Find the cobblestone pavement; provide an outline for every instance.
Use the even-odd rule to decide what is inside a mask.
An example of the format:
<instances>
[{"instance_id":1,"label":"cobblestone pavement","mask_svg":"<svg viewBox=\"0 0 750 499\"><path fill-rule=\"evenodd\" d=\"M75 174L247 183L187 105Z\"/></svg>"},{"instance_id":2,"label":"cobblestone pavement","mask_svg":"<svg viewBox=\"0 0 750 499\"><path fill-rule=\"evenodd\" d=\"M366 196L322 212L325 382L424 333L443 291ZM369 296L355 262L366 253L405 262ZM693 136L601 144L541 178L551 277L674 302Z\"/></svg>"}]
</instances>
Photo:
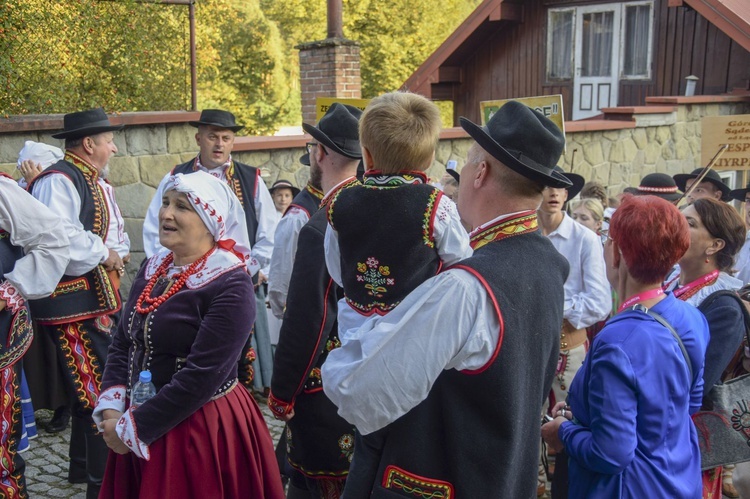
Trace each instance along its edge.
<instances>
[{"instance_id":1,"label":"cobblestone pavement","mask_svg":"<svg viewBox=\"0 0 750 499\"><path fill-rule=\"evenodd\" d=\"M22 454L26 462L26 476L27 486L30 498L69 498L84 499L86 486L82 484L71 484L67 482L68 462L68 446L70 435L70 427L63 432L55 434L50 434L43 430L44 426L52 417L52 412L47 410L40 410L35 413L38 429L38 437L31 441L30 449ZM275 444L281 436L284 425L273 418L265 403L259 403Z\"/></svg>"}]
</instances>

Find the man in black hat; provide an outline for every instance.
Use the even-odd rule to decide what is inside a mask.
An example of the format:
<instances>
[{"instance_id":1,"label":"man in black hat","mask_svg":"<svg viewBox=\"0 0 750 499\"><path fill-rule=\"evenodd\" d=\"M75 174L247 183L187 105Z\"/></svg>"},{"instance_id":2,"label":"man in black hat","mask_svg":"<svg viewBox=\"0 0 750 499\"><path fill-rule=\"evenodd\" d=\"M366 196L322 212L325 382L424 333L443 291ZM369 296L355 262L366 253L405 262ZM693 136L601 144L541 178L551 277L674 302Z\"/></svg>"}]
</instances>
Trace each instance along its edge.
<instances>
[{"instance_id":1,"label":"man in black hat","mask_svg":"<svg viewBox=\"0 0 750 499\"><path fill-rule=\"evenodd\" d=\"M102 178L107 170L109 160L117 151L113 133L124 126L113 126L102 108L64 115L64 130L52 137L65 139L65 157L45 170L31 182L29 188L32 194L60 217L70 240L70 263L51 298L29 301L32 316L39 325L40 334L49 334L54 340L66 370L69 395L76 397L73 403L73 428L71 436L69 481L74 482L87 481L87 498L96 497L102 480L108 449L90 417L98 399L102 374L114 322L111 316L120 310L119 277L124 273L123 260L116 250L112 240L120 238L123 233L124 222ZM86 444L81 445L81 433Z\"/></svg>"},{"instance_id":2,"label":"man in black hat","mask_svg":"<svg viewBox=\"0 0 750 499\"><path fill-rule=\"evenodd\" d=\"M231 156L236 132L244 127L236 123L234 114L223 110L207 109L202 111L198 121L189 121L190 125L198 128L195 138L200 150L195 158L176 166L162 179L150 204L144 221L143 236L145 252L148 258L162 249L158 237L158 216L161 205L164 188L170 176L179 173L188 174L201 170L228 183L243 205L248 231L248 239L251 246L251 258L246 263L257 287L256 295L258 310L265 310L265 296L263 288L257 284L267 279L260 270L267 267L272 255L274 230L277 218L275 206L267 187L260 176L260 169L235 161ZM264 388L270 387L270 379L272 371L272 351L266 316L258 313L252 342L257 344L257 363L260 369L254 369L252 365L255 358L249 343L240 361L240 381L249 389L254 386L262 392Z\"/></svg>"},{"instance_id":3,"label":"man in black hat","mask_svg":"<svg viewBox=\"0 0 750 499\"><path fill-rule=\"evenodd\" d=\"M358 122L362 112L354 106L334 103L320 120L317 127L303 123L303 129L313 137L313 141L307 144L307 153L300 158L301 163L310 165L310 178L305 188L297 195L279 223L276 230L269 280L269 301L273 314L279 318L283 317L297 245L297 238L300 230L318 209L323 196L321 184L322 172L321 165L315 160L316 140L323 144L324 149L327 143L338 143L342 148L340 153L328 146L333 152L333 156L324 156L324 160L337 159L340 155L343 159L358 160L362 157L359 147ZM356 145L344 150L348 141Z\"/></svg>"},{"instance_id":4,"label":"man in black hat","mask_svg":"<svg viewBox=\"0 0 750 499\"><path fill-rule=\"evenodd\" d=\"M535 493L538 455L539 423L543 400L549 392L558 356L560 325L563 321L564 283L569 269L566 261L539 231L536 212L544 186L567 187L571 182L553 169L565 145L562 132L541 114L515 101L502 106L484 128L462 118L461 125L475 140L462 171L458 206L462 219L475 228L471 234L474 255L420 285L387 316L370 318L360 329L345 333L341 347L332 351L322 369L323 388L345 418L365 434L388 428L375 482L361 485L382 496L418 488L423 496L460 497L531 497Z\"/></svg>"},{"instance_id":5,"label":"man in black hat","mask_svg":"<svg viewBox=\"0 0 750 499\"><path fill-rule=\"evenodd\" d=\"M338 301L344 293L332 280L325 265L324 237L327 225L325 210L318 210L318 204L309 203L311 219L298 232L288 295L284 297L286 307L274 362L274 374L268 404L275 417L288 422L287 433L288 461L295 470L288 497L338 497L348 471L353 448L354 427L336 414L336 408L321 390L320 369L330 351L339 345L337 320ZM358 121L362 113L355 107L334 103L316 127L303 125L314 140L309 144L311 169L315 170L320 185L327 192L337 186L354 178L362 154L351 140L358 142ZM297 212L295 222L303 217ZM282 221L291 215L292 207Z\"/></svg>"},{"instance_id":6,"label":"man in black hat","mask_svg":"<svg viewBox=\"0 0 750 499\"><path fill-rule=\"evenodd\" d=\"M678 187L673 178L666 174L662 173L652 173L643 177L635 191L634 195L653 195L671 202L677 201L683 195L679 191Z\"/></svg>"},{"instance_id":7,"label":"man in black hat","mask_svg":"<svg viewBox=\"0 0 750 499\"><path fill-rule=\"evenodd\" d=\"M691 204L697 199L703 198L707 197L726 202L731 201L730 191L730 187L723 182L719 174L714 170L709 170L700 183L686 198L687 204ZM694 170L689 174L679 174L672 176L679 190L685 192L691 188L702 171L702 167Z\"/></svg>"}]
</instances>

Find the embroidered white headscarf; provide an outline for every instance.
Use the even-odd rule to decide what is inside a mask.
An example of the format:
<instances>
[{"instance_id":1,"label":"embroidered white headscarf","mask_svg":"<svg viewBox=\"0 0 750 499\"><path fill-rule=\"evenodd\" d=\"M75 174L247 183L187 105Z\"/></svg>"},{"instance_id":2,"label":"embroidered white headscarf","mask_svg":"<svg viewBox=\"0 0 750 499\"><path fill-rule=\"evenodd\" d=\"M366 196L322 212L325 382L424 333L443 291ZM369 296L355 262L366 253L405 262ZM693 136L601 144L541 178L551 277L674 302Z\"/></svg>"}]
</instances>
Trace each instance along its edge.
<instances>
[{"instance_id":1,"label":"embroidered white headscarf","mask_svg":"<svg viewBox=\"0 0 750 499\"><path fill-rule=\"evenodd\" d=\"M174 190L185 194L220 248L231 252L248 265L251 260L251 248L248 237L245 214L239 200L226 183L219 180L202 170L188 174L178 174L170 176L163 192Z\"/></svg>"},{"instance_id":2,"label":"embroidered white headscarf","mask_svg":"<svg viewBox=\"0 0 750 499\"><path fill-rule=\"evenodd\" d=\"M17 164L18 169L24 160L31 160L41 165L42 168L45 169L58 161L63 159L64 155L63 151L57 147L42 143L31 141L26 141L24 146L19 153Z\"/></svg>"}]
</instances>

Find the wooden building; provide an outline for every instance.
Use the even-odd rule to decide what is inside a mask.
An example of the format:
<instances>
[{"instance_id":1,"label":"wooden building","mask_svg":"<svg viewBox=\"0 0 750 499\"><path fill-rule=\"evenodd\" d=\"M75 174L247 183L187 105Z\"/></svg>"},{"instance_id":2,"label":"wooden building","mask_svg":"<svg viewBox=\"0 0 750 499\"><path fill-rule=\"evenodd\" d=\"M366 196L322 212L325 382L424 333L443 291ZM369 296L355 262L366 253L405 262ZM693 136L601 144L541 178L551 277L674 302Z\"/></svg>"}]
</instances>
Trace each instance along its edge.
<instances>
[{"instance_id":1,"label":"wooden building","mask_svg":"<svg viewBox=\"0 0 750 499\"><path fill-rule=\"evenodd\" d=\"M484 0L475 10L417 70L401 87L436 100L454 101L454 122L461 116L480 121L480 101L533 96L562 94L566 120L584 119L599 115L603 108L644 105L646 97L684 95L689 75L697 77L695 95L713 95L750 90L750 0L643 0L621 1L541 0Z\"/></svg>"}]
</instances>

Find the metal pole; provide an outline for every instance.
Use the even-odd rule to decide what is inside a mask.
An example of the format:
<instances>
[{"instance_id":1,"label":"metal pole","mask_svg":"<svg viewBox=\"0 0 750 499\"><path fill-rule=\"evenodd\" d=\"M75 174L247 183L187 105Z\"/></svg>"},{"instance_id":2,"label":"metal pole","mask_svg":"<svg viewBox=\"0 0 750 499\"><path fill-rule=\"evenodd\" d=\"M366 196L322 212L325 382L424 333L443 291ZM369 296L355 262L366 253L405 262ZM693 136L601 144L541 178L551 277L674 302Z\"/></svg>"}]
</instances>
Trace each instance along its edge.
<instances>
[{"instance_id":1,"label":"metal pole","mask_svg":"<svg viewBox=\"0 0 750 499\"><path fill-rule=\"evenodd\" d=\"M328 0L327 5L327 38L343 38L343 13L342 0Z\"/></svg>"},{"instance_id":2,"label":"metal pole","mask_svg":"<svg viewBox=\"0 0 750 499\"><path fill-rule=\"evenodd\" d=\"M191 111L197 111L197 66L196 43L196 32L195 9L195 5L192 0L189 4L190 46L190 65L191 87Z\"/></svg>"}]
</instances>

